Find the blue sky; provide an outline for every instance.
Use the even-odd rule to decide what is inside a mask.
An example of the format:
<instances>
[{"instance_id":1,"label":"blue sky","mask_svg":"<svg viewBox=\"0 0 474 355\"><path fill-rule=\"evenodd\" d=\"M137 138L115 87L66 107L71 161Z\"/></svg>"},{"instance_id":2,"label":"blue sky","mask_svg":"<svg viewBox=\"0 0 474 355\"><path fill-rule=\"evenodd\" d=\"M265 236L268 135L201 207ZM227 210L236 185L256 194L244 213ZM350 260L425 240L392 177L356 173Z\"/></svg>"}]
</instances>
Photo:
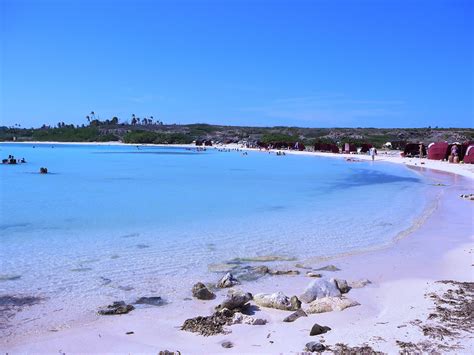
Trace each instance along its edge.
<instances>
[{"instance_id":1,"label":"blue sky","mask_svg":"<svg viewBox=\"0 0 474 355\"><path fill-rule=\"evenodd\" d=\"M56 122L85 123L85 117L92 109L102 118L117 117L128 120L133 113L140 117L151 115L168 123L187 123L198 122L260 126L289 125L311 127L419 127L431 126L474 127L473 65L474 0L395 0L231 1L195 0L191 1L71 0L1 0L1 97L0 120L2 125L20 124L27 127Z\"/></svg>"}]
</instances>

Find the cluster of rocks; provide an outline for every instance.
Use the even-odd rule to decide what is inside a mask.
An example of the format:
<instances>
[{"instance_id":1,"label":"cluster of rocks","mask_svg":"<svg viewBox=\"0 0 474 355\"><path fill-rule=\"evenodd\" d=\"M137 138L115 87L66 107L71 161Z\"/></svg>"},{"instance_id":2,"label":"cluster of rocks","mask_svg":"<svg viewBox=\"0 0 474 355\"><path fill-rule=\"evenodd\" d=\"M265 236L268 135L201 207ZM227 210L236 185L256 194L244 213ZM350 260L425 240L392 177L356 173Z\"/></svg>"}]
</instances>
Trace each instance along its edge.
<instances>
[{"instance_id":1,"label":"cluster of rocks","mask_svg":"<svg viewBox=\"0 0 474 355\"><path fill-rule=\"evenodd\" d=\"M227 272L217 283L207 285L201 282L196 283L192 289L193 297L200 300L212 300L216 298L215 290L229 288L227 295L214 309L213 314L186 319L182 325L181 330L197 333L204 336L230 333L229 327L235 324L258 325L265 325L268 320L250 315L253 310L250 302L253 301L257 306L293 312L284 318L283 322L293 322L302 317L306 317L310 314L344 310L349 307L357 306L359 303L345 296L353 288L359 288L369 284L370 280L360 280L352 282L336 278L326 279L320 274L309 270L306 275L314 278L299 296L293 295L289 296L281 292L252 294L233 288L242 283L231 272ZM165 304L164 300L160 297L142 297L132 304L128 304L123 301L114 302L110 305L100 308L97 314L104 315L115 315L126 314L135 309L135 305L143 304L157 306ZM297 270L273 270L264 265L242 268L246 275L253 277L264 275L297 275L301 273ZM318 342L308 342L305 351L316 352L322 352L328 347ZM324 334L332 329L315 323L310 331L310 336ZM332 272L340 270L332 264L315 271L327 271ZM223 342L222 346L228 348L234 345L230 342ZM303 269L312 269L298 263L296 267Z\"/></svg>"},{"instance_id":2,"label":"cluster of rocks","mask_svg":"<svg viewBox=\"0 0 474 355\"><path fill-rule=\"evenodd\" d=\"M217 311L209 316L199 316L194 318L186 319L182 326L181 330L197 333L204 336L217 335L215 334L227 333L223 327L227 325L231 325L232 320L234 312L227 310Z\"/></svg>"},{"instance_id":3,"label":"cluster of rocks","mask_svg":"<svg viewBox=\"0 0 474 355\"><path fill-rule=\"evenodd\" d=\"M460 196L461 198L469 200L474 201L474 194L461 194Z\"/></svg>"},{"instance_id":4,"label":"cluster of rocks","mask_svg":"<svg viewBox=\"0 0 474 355\"><path fill-rule=\"evenodd\" d=\"M230 288L241 284L240 279L247 281L255 280L265 275L270 275L274 276L281 275L299 275L301 271L295 270L273 270L264 265L259 266L247 266L239 268L237 271L239 275L239 279L235 277L233 273L227 272L215 285L215 288L219 289L226 288ZM215 298L215 294L211 290L214 286L207 286L200 281L193 286L192 291L193 297L202 300L211 300ZM322 276L318 274L317 277Z\"/></svg>"},{"instance_id":5,"label":"cluster of rocks","mask_svg":"<svg viewBox=\"0 0 474 355\"><path fill-rule=\"evenodd\" d=\"M253 281L267 275L272 276L284 276L299 275L301 271L290 269L272 269L265 265L252 266L250 265L233 265L230 268L228 264L213 264L208 267L214 272L217 272L223 270L227 272L223 279L218 283L217 287L220 288L231 287L240 283L240 281Z\"/></svg>"},{"instance_id":6,"label":"cluster of rocks","mask_svg":"<svg viewBox=\"0 0 474 355\"><path fill-rule=\"evenodd\" d=\"M253 298L252 294L234 290L230 290L223 302L216 307L214 313L209 316L200 316L193 318L187 319L181 327L182 330L193 332L206 336L221 334L231 332L224 327L236 324L263 325L267 323L266 319L256 318L244 313L249 308L249 303Z\"/></svg>"},{"instance_id":7,"label":"cluster of rocks","mask_svg":"<svg viewBox=\"0 0 474 355\"><path fill-rule=\"evenodd\" d=\"M196 333L206 336L231 332L227 327L236 324L263 325L268 322L264 319L252 317L248 314L251 300L259 307L276 309L286 311L292 311L292 313L284 318L283 322L293 322L302 317L306 317L310 314L344 310L349 307L357 306L359 303L345 296L352 288L359 288L369 284L369 280L360 280L352 282L336 278L326 279L320 274L309 270L306 275L315 278L305 289L300 296L287 296L283 292L251 294L232 288L242 283L231 272L227 272L216 284L208 285L198 282L193 286L192 293L195 298L203 300L213 300L216 296L211 289L231 288L226 297L215 309L214 313L208 316L200 316L188 319L184 323L180 329ZM297 270L273 270L264 265L258 266L248 266L232 271L248 277L244 279L252 279L264 275L296 275L301 273ZM315 323L310 332L311 336L325 333L332 329ZM325 347L321 343L312 342L307 344L307 351L322 351ZM332 264L314 271L324 271L333 272L341 270ZM303 269L313 269L297 263L295 267ZM306 304L303 310L302 301Z\"/></svg>"}]
</instances>

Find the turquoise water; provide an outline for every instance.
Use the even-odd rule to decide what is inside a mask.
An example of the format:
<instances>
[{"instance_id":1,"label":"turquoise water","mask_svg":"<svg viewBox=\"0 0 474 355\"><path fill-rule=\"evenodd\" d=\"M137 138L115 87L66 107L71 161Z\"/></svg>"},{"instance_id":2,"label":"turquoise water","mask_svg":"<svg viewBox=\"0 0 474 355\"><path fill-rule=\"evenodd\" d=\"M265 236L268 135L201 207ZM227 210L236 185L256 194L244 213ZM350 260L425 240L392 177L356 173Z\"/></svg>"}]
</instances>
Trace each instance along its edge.
<instances>
[{"instance_id":1,"label":"turquoise water","mask_svg":"<svg viewBox=\"0 0 474 355\"><path fill-rule=\"evenodd\" d=\"M427 181L419 174L403 166L379 162L349 162L339 159L294 155L279 156L261 152L220 152L214 148L203 152L181 148L117 146L0 144L0 153L4 159L10 154L27 160L26 165L0 165L0 261L0 294L36 295L47 300L39 306L42 311L53 305L69 308L62 320L65 324L86 311L93 313L97 306L118 299L130 300L138 296L154 294L170 299L189 297L189 290L196 280L215 281L220 275L208 271L209 264L221 263L233 258L267 255L278 255L303 259L355 251L387 244L399 233L409 227L422 212L426 203ZM51 174L40 175L38 171L41 166L47 167Z\"/></svg>"}]
</instances>

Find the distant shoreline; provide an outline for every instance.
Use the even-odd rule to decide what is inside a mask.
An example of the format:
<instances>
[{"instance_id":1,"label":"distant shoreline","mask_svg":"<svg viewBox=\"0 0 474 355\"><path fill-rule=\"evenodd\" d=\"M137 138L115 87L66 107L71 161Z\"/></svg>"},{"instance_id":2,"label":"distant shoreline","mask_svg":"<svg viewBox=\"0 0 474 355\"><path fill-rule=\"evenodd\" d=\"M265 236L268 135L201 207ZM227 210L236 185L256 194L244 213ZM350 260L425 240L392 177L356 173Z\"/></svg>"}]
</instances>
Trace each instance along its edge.
<instances>
[{"instance_id":1,"label":"distant shoreline","mask_svg":"<svg viewBox=\"0 0 474 355\"><path fill-rule=\"evenodd\" d=\"M439 161L415 158L404 158L399 155L400 151L393 150L391 151L383 151L376 157L375 161L382 161L391 163L402 164L410 167L422 169L431 169L453 174L460 175L474 180L474 164L451 164L445 161ZM61 145L116 146L134 146L157 147L196 148L195 144L155 144L149 143L145 144L127 143L114 141L108 142L65 142L43 141L23 141L19 142L5 141L0 144L10 144ZM282 150L288 154L315 156L334 158L351 158L370 161L370 156L362 154L348 154L342 153L338 154L322 152L308 151ZM206 147L208 149L239 149L249 151L255 151L260 152L261 150L254 148L247 148L235 143L233 144L225 144ZM270 150L268 151L273 152L282 151L277 149Z\"/></svg>"}]
</instances>

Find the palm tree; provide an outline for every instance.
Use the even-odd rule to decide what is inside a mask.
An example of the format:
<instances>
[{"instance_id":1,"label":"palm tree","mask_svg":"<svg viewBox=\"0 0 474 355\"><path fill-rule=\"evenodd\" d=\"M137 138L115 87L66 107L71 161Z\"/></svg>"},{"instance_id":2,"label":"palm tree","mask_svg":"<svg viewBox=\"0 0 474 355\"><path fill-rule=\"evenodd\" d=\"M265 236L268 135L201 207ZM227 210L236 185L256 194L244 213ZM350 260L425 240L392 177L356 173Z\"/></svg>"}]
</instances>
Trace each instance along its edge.
<instances>
[{"instance_id":1,"label":"palm tree","mask_svg":"<svg viewBox=\"0 0 474 355\"><path fill-rule=\"evenodd\" d=\"M87 115L86 118L89 124L90 124L90 122L91 120L89 115Z\"/></svg>"},{"instance_id":2,"label":"palm tree","mask_svg":"<svg viewBox=\"0 0 474 355\"><path fill-rule=\"evenodd\" d=\"M90 114L93 119L95 119L95 112L93 111L92 110Z\"/></svg>"}]
</instances>

